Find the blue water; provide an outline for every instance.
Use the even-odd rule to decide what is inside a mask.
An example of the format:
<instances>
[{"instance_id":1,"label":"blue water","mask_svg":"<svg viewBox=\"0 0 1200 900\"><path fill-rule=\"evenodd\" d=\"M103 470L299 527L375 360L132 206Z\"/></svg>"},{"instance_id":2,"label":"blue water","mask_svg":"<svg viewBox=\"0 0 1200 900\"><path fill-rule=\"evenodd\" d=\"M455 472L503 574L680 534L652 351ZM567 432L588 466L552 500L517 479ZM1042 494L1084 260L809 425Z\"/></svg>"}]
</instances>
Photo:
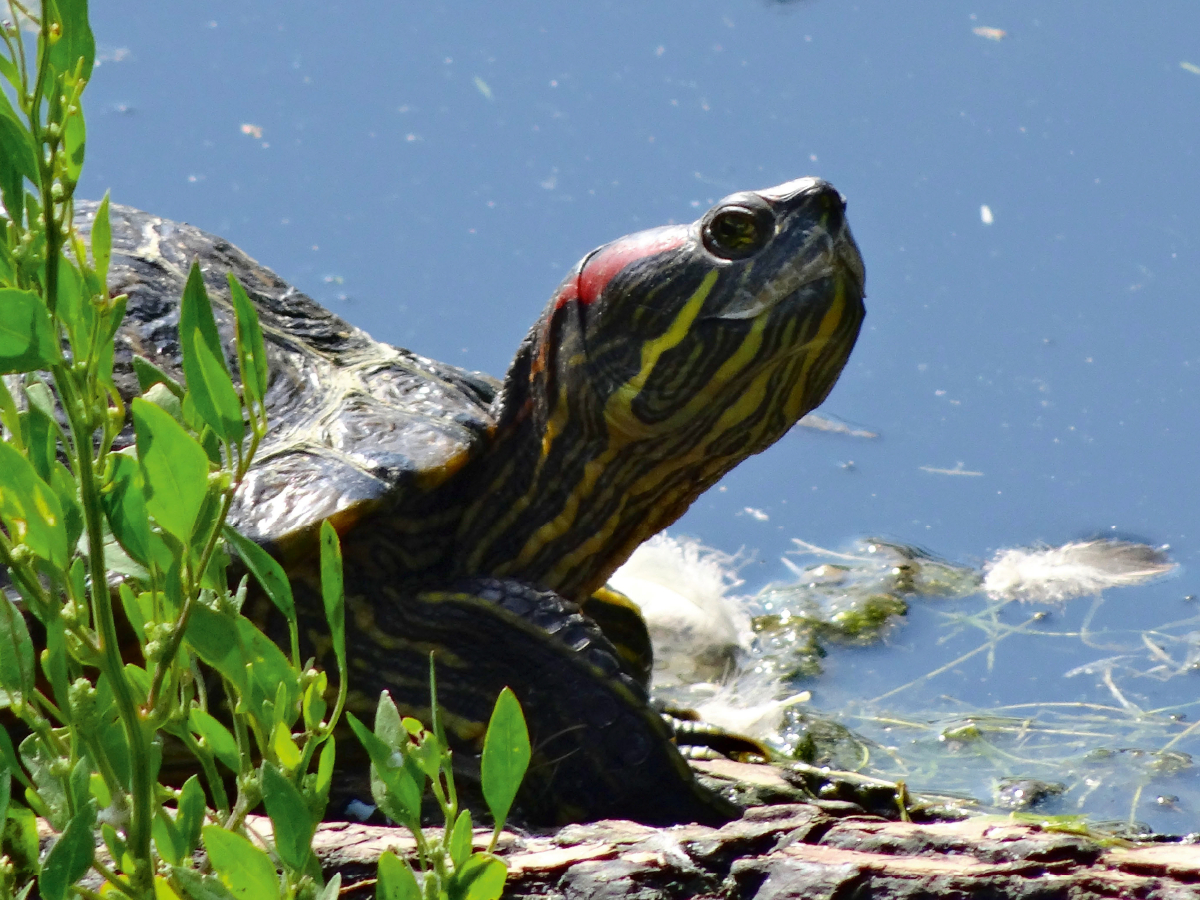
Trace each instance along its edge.
<instances>
[{"instance_id":1,"label":"blue water","mask_svg":"<svg viewBox=\"0 0 1200 900\"><path fill-rule=\"evenodd\" d=\"M721 549L754 551L757 562L742 574L754 585L788 574L777 561L794 536L834 548L867 534L920 545L951 559L977 565L999 548L1114 533L1169 546L1182 569L1165 583L1111 592L1103 613L1116 627L1137 630L1196 615L1199 479L1194 460L1200 432L1200 8L1193 2L856 3L681 0L581 4L219 2L187 4L111 0L92 9L102 61L88 94L89 154L81 190L217 231L377 338L498 376L556 284L574 261L596 245L642 227L693 219L722 195L816 173L840 187L868 269L868 316L858 347L824 410L881 436L874 440L796 430L768 452L743 464L675 526ZM938 622L916 615L896 644L928 650L871 657L901 681L936 664ZM949 693L984 676L995 702L1032 693L1019 651L942 686ZM1040 697L1079 696L1080 679L1065 682L1051 652L1023 650L1038 657ZM1186 804L1160 818L1138 812L1166 831L1200 827L1200 809ZM1174 703L1195 699L1197 680L1173 681ZM975 33L974 28L1003 29L1000 41ZM1096 679L1083 693L1108 696Z\"/></svg>"}]
</instances>

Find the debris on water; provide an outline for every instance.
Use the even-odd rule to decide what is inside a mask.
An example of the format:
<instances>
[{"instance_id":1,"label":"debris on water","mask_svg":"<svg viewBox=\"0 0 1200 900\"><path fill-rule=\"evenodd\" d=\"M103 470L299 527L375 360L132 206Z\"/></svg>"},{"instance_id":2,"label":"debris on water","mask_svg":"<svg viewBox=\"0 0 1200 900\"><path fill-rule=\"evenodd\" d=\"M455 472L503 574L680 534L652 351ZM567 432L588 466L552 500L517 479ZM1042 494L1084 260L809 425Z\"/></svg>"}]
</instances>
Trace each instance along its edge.
<instances>
[{"instance_id":1,"label":"debris on water","mask_svg":"<svg viewBox=\"0 0 1200 900\"><path fill-rule=\"evenodd\" d=\"M610 586L630 597L640 607L650 632L655 658L653 677L656 688L698 682L716 682L733 669L749 647L752 636L750 618L742 602L731 593L742 583L737 574L740 559L705 547L696 540L659 534L643 544L609 580Z\"/></svg>"},{"instance_id":2,"label":"debris on water","mask_svg":"<svg viewBox=\"0 0 1200 900\"><path fill-rule=\"evenodd\" d=\"M1065 793L1067 789L1066 785L1060 782L1048 782L1033 778L1007 778L1000 781L996 786L993 799L994 805L1002 809L1013 810L1027 810L1044 804L1049 800Z\"/></svg>"},{"instance_id":3,"label":"debris on water","mask_svg":"<svg viewBox=\"0 0 1200 900\"><path fill-rule=\"evenodd\" d=\"M879 437L879 433L864 429L856 428L848 424L827 416L815 414L810 412L800 419L799 425L817 430L831 433L842 434L852 437L868 439L874 439Z\"/></svg>"},{"instance_id":4,"label":"debris on water","mask_svg":"<svg viewBox=\"0 0 1200 900\"><path fill-rule=\"evenodd\" d=\"M1137 585L1171 572L1177 566L1169 557L1165 549L1128 541L1103 539L1083 542L1071 542L1058 547L1019 548L999 551L984 568L983 589L994 599L1019 600L1025 602L1062 602L1076 597L1097 595L1107 588Z\"/></svg>"}]
</instances>

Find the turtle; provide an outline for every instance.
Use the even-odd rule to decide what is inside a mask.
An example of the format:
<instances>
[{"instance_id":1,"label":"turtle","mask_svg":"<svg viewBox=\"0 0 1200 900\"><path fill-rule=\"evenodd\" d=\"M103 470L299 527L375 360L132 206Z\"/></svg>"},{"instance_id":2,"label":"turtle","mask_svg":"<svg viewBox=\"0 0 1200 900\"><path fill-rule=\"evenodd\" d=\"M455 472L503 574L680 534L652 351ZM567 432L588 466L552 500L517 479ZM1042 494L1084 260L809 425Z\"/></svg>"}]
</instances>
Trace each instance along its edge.
<instances>
[{"instance_id":1,"label":"turtle","mask_svg":"<svg viewBox=\"0 0 1200 900\"><path fill-rule=\"evenodd\" d=\"M271 368L266 403L271 428L233 502L231 524L277 557L293 582L303 639L318 658L328 649L314 548L320 523L328 519L340 533L345 569L351 708L368 712L387 690L403 714L427 719L429 653L435 657L440 715L459 762L477 761L488 714L501 688L510 686L523 706L534 754L519 801L527 821L555 823L617 817L655 824L728 821L738 810L700 785L675 744L671 727L649 701L649 642L636 606L604 585L638 545L676 520L696 498L742 460L769 447L827 396L847 360L864 318L864 265L845 218L845 199L823 179L801 178L768 189L730 194L693 223L653 228L606 244L584 256L555 291L501 381L376 341L217 236L131 208L112 206L109 291L129 297L115 352L117 388L128 398L139 391L131 360L139 355L182 381L178 302L191 264L198 260L233 370L234 322L225 274L232 271L257 306ZM88 231L96 206L78 205L79 229Z\"/></svg>"}]
</instances>

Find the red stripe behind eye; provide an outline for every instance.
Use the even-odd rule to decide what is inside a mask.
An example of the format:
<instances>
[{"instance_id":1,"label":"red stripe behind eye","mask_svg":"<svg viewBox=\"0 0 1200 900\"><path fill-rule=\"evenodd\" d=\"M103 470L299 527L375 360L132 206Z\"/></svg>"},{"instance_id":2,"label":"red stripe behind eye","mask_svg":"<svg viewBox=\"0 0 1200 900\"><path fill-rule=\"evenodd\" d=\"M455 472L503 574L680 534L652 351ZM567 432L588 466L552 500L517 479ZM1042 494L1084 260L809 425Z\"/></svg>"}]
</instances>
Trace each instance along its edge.
<instances>
[{"instance_id":1,"label":"red stripe behind eye","mask_svg":"<svg viewBox=\"0 0 1200 900\"><path fill-rule=\"evenodd\" d=\"M612 278L630 264L644 258L676 248L684 242L688 233L688 226L675 226L647 231L618 240L602 248L589 257L579 275L564 285L556 298L555 307L559 308L571 300L578 300L586 306L598 298Z\"/></svg>"}]
</instances>

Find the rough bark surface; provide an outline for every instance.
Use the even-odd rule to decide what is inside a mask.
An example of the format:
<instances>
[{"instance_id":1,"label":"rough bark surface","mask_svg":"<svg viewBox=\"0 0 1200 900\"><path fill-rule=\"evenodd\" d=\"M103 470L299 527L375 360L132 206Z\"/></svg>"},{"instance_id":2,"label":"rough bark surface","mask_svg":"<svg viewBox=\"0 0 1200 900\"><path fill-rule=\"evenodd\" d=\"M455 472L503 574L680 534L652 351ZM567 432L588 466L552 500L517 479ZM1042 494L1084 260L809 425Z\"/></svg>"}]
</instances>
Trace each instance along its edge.
<instances>
[{"instance_id":1,"label":"rough bark surface","mask_svg":"<svg viewBox=\"0 0 1200 900\"><path fill-rule=\"evenodd\" d=\"M511 870L504 897L609 900L687 898L778 900L785 898L990 898L1138 898L1142 900L1200 898L1200 845L1183 843L1104 846L1094 839L981 816L955 822L916 824L852 813L850 803L780 804L751 809L739 820L718 829L692 825L657 829L623 821L605 821L539 834L504 834L499 851ZM375 861L384 850L412 855L413 843L404 829L333 822L319 829L315 844L327 874L342 872L343 897L373 897ZM491 834L477 832L481 847Z\"/></svg>"}]
</instances>

